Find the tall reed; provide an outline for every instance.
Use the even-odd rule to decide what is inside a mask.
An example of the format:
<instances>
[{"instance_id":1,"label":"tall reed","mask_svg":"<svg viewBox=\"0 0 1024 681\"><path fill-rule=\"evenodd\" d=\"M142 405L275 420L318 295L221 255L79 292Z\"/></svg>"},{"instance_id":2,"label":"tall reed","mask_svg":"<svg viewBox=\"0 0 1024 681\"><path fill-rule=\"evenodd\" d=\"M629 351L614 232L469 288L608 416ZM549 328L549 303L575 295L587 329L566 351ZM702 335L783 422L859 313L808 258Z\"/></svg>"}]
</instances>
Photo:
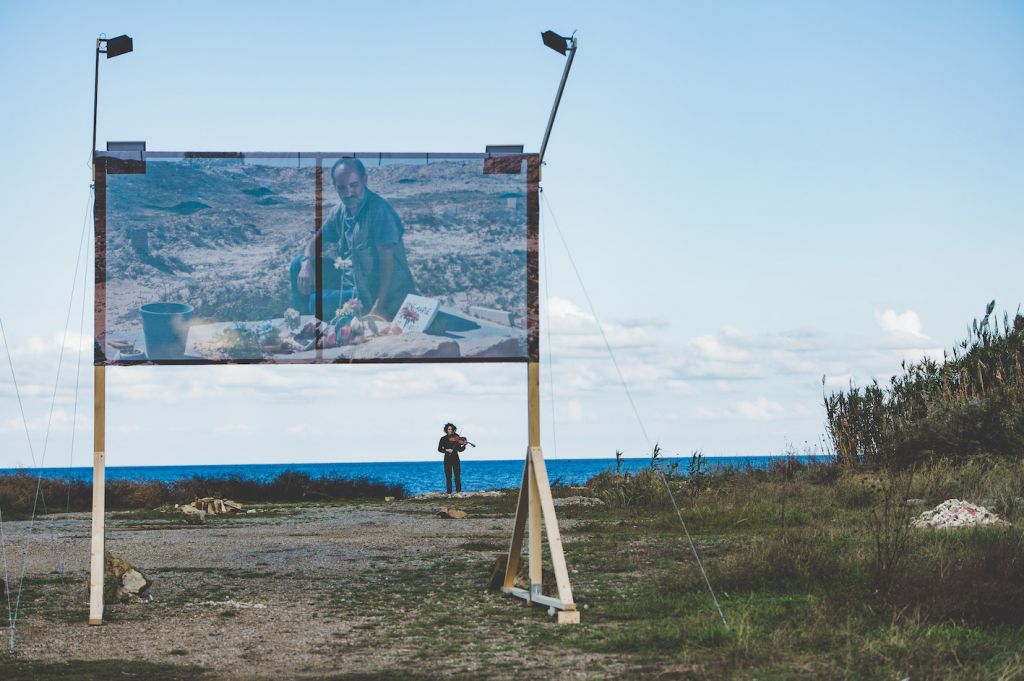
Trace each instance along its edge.
<instances>
[{"instance_id":1,"label":"tall reed","mask_svg":"<svg viewBox=\"0 0 1024 681\"><path fill-rule=\"evenodd\" d=\"M902 466L927 456L962 457L983 454L1018 457L1024 449L1024 371L1021 364L1024 351L1024 317L1019 312L1012 318L1004 312L1002 323L992 315L995 305L994 300L988 304L981 320L974 320L968 331L968 337L945 354L942 363L927 357L915 363L903 362L903 375L893 376L887 387L875 382L861 389L851 384L850 389L823 396L828 431L838 462L845 466L863 465L878 466L893 464Z\"/></svg>"}]
</instances>

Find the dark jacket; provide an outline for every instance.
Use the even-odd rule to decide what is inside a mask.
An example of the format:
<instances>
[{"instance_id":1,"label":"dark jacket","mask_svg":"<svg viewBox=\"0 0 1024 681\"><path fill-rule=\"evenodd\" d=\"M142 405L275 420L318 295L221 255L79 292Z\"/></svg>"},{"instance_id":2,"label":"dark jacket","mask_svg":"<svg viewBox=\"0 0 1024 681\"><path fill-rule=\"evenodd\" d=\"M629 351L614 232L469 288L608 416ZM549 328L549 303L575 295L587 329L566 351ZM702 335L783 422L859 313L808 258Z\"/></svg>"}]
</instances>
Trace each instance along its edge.
<instances>
[{"instance_id":1,"label":"dark jacket","mask_svg":"<svg viewBox=\"0 0 1024 681\"><path fill-rule=\"evenodd\" d=\"M451 449L456 454L465 450L465 445L463 445L457 441L449 440L449 436L446 434L439 439L438 452L447 454L447 449Z\"/></svg>"}]
</instances>

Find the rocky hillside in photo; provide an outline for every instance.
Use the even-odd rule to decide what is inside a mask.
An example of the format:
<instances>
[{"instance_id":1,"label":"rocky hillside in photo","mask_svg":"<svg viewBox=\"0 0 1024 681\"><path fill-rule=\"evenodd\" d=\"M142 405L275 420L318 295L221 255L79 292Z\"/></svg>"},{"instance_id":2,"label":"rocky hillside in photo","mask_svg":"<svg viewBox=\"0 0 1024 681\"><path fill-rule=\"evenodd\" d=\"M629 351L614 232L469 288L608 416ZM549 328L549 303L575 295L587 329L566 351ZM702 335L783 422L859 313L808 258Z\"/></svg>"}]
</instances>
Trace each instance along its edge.
<instances>
[{"instance_id":1,"label":"rocky hillside in photo","mask_svg":"<svg viewBox=\"0 0 1024 681\"><path fill-rule=\"evenodd\" d=\"M289 159L176 159L148 161L146 175L109 175L107 222L108 332L115 334L139 329L138 307L149 302L187 302L195 307L195 321L252 321L279 317L290 304L288 267L315 229L315 170L311 167L295 167ZM526 301L525 175L482 175L480 160L373 166L367 163L369 187L390 201L403 219L409 264L421 293L464 309L471 305L508 310L517 322L524 317ZM328 215L339 199L325 176L322 215Z\"/></svg>"}]
</instances>

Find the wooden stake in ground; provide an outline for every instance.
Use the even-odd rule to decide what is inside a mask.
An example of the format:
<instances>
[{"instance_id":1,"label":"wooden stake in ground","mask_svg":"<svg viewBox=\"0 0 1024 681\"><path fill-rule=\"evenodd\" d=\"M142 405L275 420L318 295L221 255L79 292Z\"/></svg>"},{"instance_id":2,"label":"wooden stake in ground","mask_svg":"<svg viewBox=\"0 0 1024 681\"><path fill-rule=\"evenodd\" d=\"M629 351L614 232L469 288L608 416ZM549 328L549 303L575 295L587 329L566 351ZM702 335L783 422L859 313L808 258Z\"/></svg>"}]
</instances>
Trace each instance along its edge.
<instances>
[{"instance_id":1,"label":"wooden stake in ground","mask_svg":"<svg viewBox=\"0 0 1024 681\"><path fill-rule=\"evenodd\" d=\"M528 363L529 404L529 442L513 532L502 591L525 600L529 605L538 604L557 609L558 623L579 623L580 618L573 599L548 477L540 443L539 392L539 363ZM543 595L542 580L542 526L547 535L549 550L557 584L558 598ZM514 587L514 581L521 559L520 555L527 523L530 527L529 542L530 590Z\"/></svg>"}]
</instances>

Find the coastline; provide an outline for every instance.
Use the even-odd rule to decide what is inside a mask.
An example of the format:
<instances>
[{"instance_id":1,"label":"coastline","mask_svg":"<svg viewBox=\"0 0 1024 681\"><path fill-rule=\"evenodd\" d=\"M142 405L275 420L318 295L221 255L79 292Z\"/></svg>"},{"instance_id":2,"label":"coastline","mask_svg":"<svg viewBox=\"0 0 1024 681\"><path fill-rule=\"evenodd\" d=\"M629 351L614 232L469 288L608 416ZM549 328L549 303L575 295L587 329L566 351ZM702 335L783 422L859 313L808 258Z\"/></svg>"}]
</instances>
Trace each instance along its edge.
<instances>
[{"instance_id":1,"label":"coastline","mask_svg":"<svg viewBox=\"0 0 1024 681\"><path fill-rule=\"evenodd\" d=\"M363 478L386 484L403 485L409 494L418 494L437 490L444 487L443 469L440 458L425 461L249 464L162 466L106 466L107 480L147 481L155 480L167 483L190 478L239 478L265 482L285 472L305 473L312 478L334 477L354 479ZM518 487L522 474L523 458L511 459L462 459L462 474L464 490L470 491ZM561 458L545 456L551 484L580 485L599 473L615 469L616 463L613 457L589 458ZM91 483L92 471L91 467L65 467L0 469L0 476L21 473L52 479L70 479ZM725 467L763 469L787 457L780 456L733 456L705 457L704 462L709 471ZM623 471L634 472L650 466L651 457L622 457ZM666 457L657 459L660 466L678 465L679 472L686 472L691 457ZM826 457L798 456L797 461L808 462Z\"/></svg>"}]
</instances>

